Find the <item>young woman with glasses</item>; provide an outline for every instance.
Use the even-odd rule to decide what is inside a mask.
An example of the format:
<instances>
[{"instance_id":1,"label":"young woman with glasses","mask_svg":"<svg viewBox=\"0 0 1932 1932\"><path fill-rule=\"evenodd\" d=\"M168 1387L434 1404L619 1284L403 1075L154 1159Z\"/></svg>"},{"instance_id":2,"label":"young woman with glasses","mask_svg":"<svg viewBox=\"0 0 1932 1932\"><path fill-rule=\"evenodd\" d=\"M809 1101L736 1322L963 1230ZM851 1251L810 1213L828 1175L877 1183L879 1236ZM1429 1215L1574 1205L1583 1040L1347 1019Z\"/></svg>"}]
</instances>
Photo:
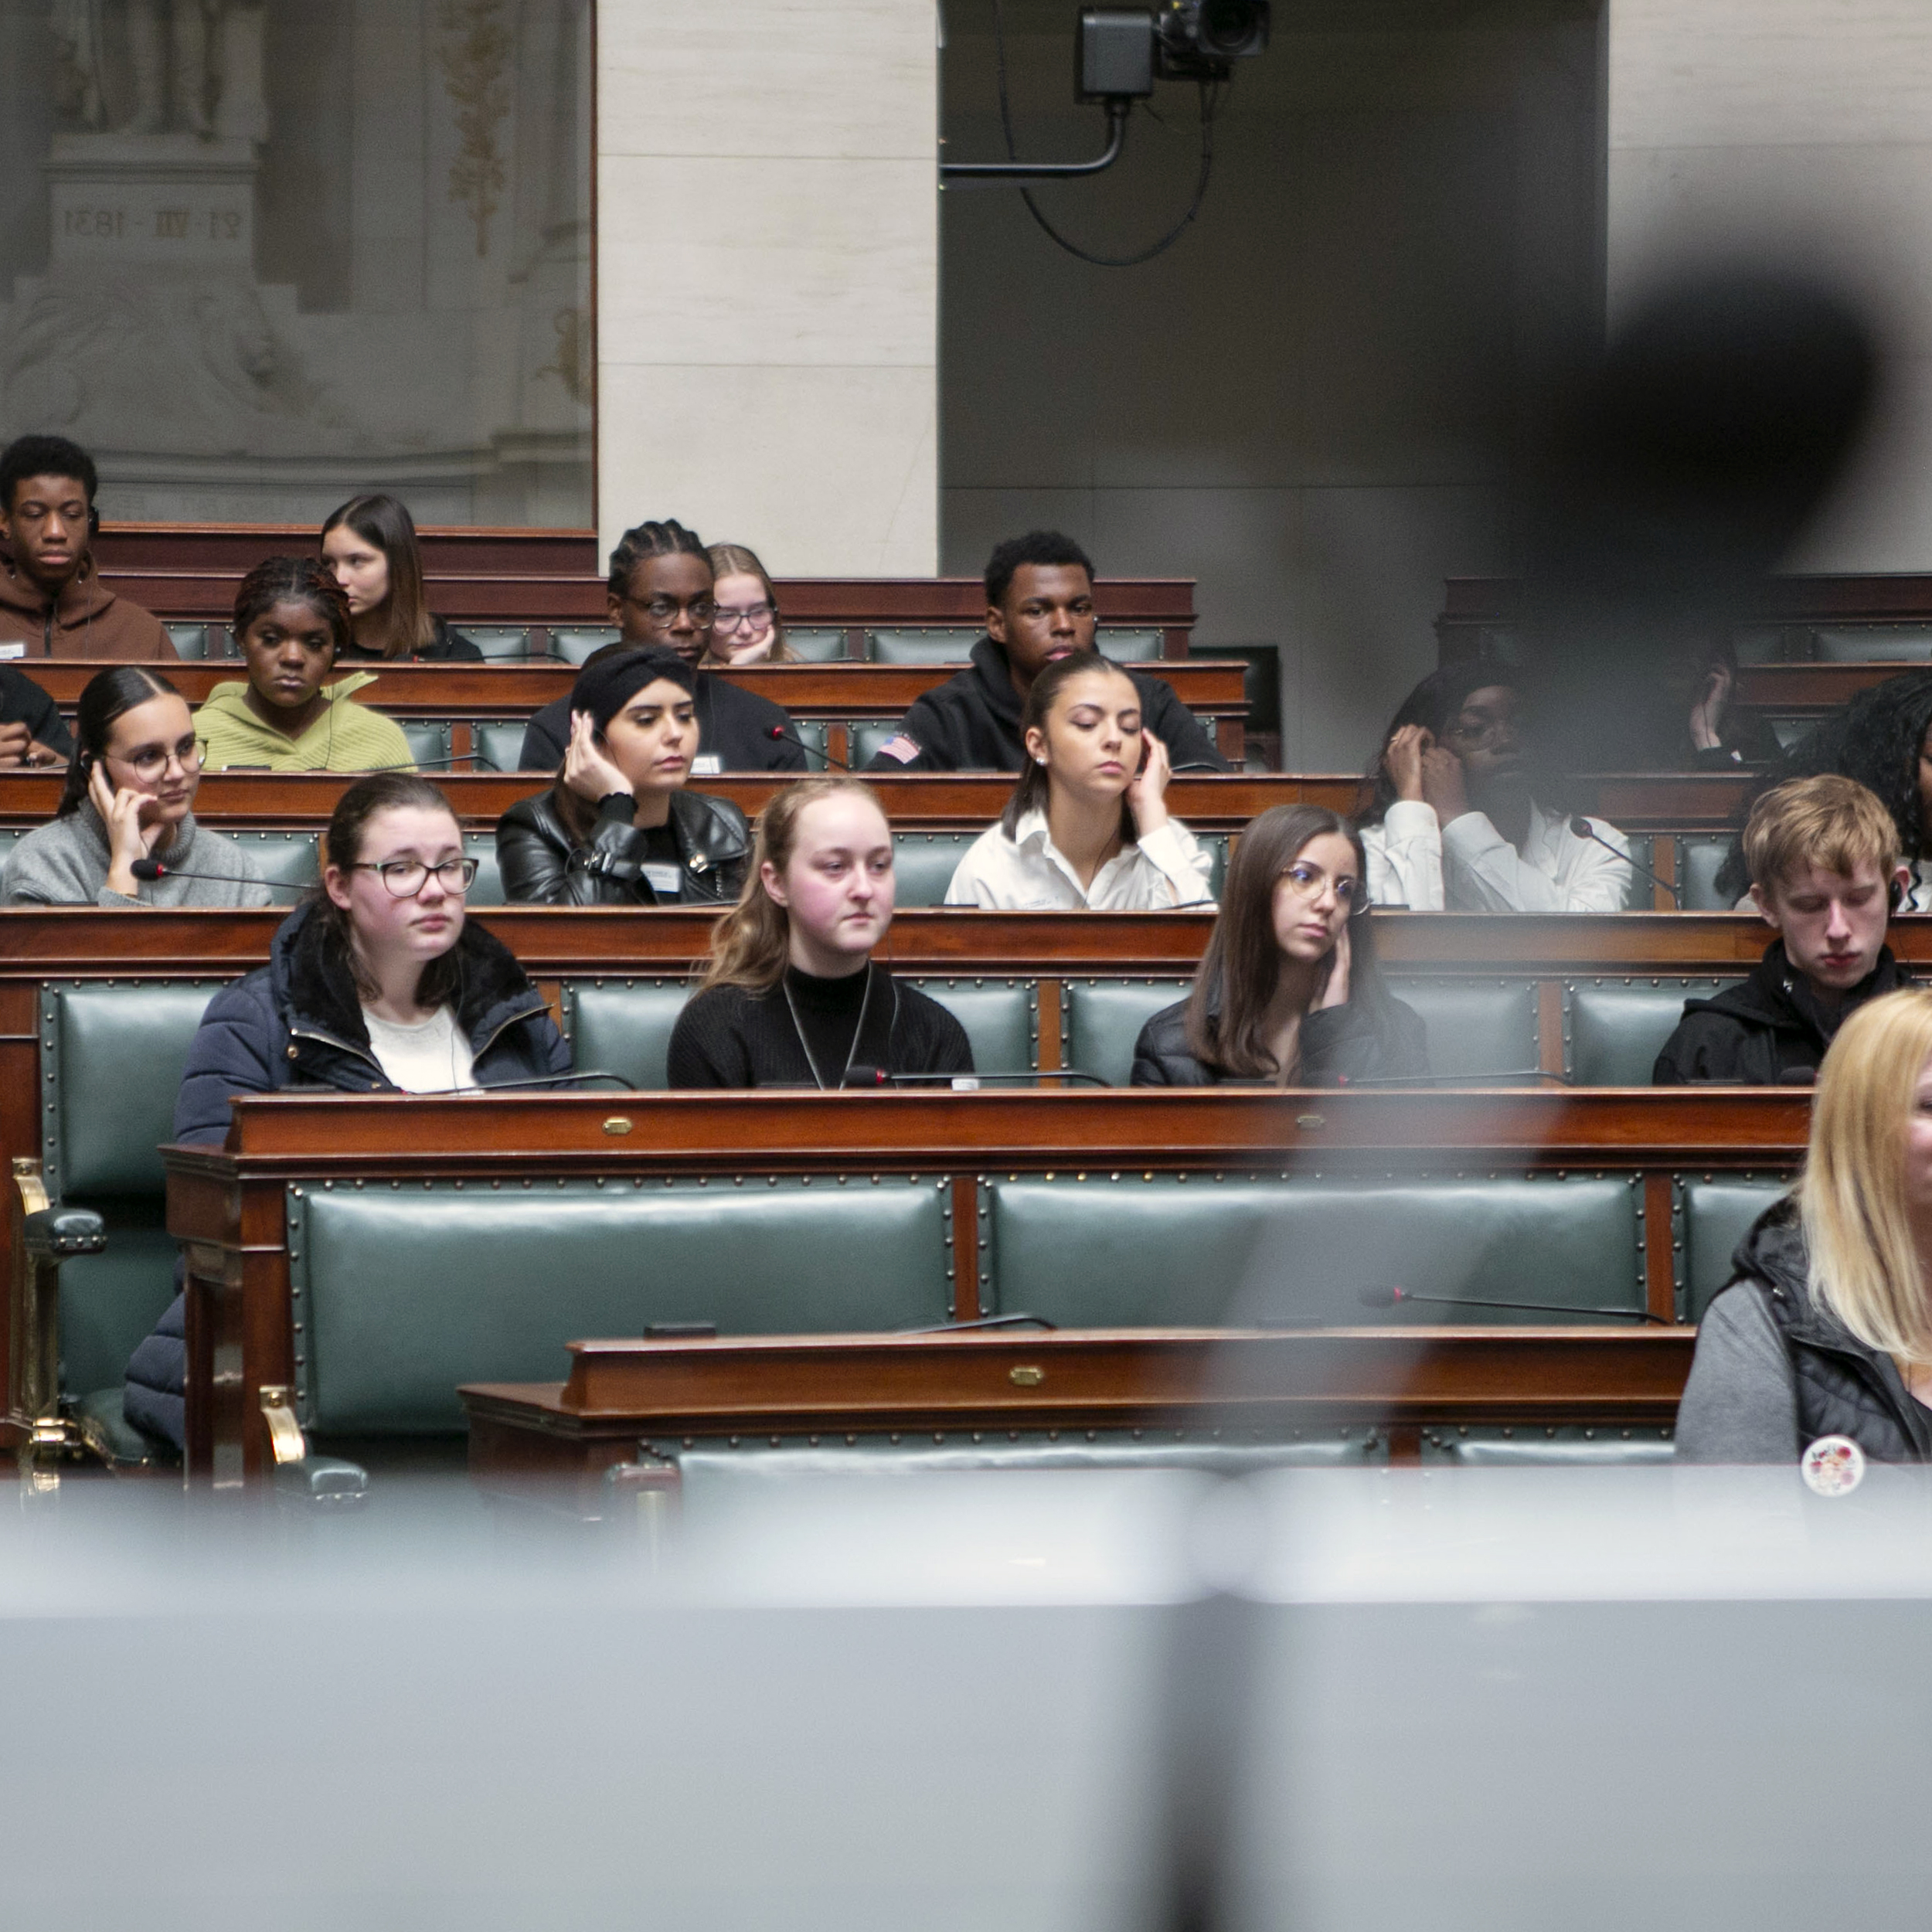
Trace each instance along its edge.
<instances>
[{"instance_id":1,"label":"young woman with glasses","mask_svg":"<svg viewBox=\"0 0 1932 1932\"><path fill-rule=\"evenodd\" d=\"M5 900L10 904L97 904L105 906L260 906L271 903L260 868L246 846L197 825L192 811L202 758L188 706L165 676L130 663L100 672L83 689L78 705L76 747L55 818L22 838L5 867ZM134 864L152 859L168 869L156 880L137 879Z\"/></svg>"},{"instance_id":2,"label":"young woman with glasses","mask_svg":"<svg viewBox=\"0 0 1932 1932\"><path fill-rule=\"evenodd\" d=\"M1426 1031L1418 1015L1388 992L1375 954L1361 842L1337 815L1315 805L1275 806L1252 821L1241 835L1230 867L1221 909L1191 996L1150 1018L1137 1041L1132 1084L1196 1086L1239 1080L1309 1087L1420 1077L1428 1072Z\"/></svg>"},{"instance_id":3,"label":"young woman with glasses","mask_svg":"<svg viewBox=\"0 0 1932 1932\"><path fill-rule=\"evenodd\" d=\"M358 781L342 794L325 835L322 885L284 922L274 940L270 963L216 995L191 1043L172 1124L175 1141L219 1144L230 1130L232 1099L301 1086L355 1092L446 1093L514 1083L542 1083L570 1071L570 1054L542 998L505 945L465 917L464 893L475 872L449 803L432 784L412 774L379 774ZM184 1309L179 1294L130 1362L124 1398L126 1417L145 1433L180 1447L183 1439Z\"/></svg>"},{"instance_id":4,"label":"young woman with glasses","mask_svg":"<svg viewBox=\"0 0 1932 1932\"><path fill-rule=\"evenodd\" d=\"M1579 836L1569 815L1548 810L1532 797L1526 724L1519 693L1489 665L1462 663L1446 666L1417 685L1394 716L1367 781L1375 787L1372 804L1359 821L1367 862L1368 893L1375 903L1422 910L1610 913L1624 910L1633 876L1624 835L1604 821L1587 819L1591 837Z\"/></svg>"},{"instance_id":5,"label":"young woman with glasses","mask_svg":"<svg viewBox=\"0 0 1932 1932\"><path fill-rule=\"evenodd\" d=\"M1096 652L1079 650L1053 660L1032 679L1021 720L1026 763L1000 821L980 837L961 859L947 891L945 903L1004 910L1145 910L1214 903L1207 882L1212 863L1187 828L1168 814L1164 798L1171 774L1165 747L1143 723L1139 690L1125 672Z\"/></svg>"},{"instance_id":6,"label":"young woman with glasses","mask_svg":"<svg viewBox=\"0 0 1932 1932\"><path fill-rule=\"evenodd\" d=\"M774 587L757 555L744 546L711 545L707 553L714 574L713 624L710 642L702 664L704 669L721 669L770 662L794 662L801 661L788 645Z\"/></svg>"}]
</instances>

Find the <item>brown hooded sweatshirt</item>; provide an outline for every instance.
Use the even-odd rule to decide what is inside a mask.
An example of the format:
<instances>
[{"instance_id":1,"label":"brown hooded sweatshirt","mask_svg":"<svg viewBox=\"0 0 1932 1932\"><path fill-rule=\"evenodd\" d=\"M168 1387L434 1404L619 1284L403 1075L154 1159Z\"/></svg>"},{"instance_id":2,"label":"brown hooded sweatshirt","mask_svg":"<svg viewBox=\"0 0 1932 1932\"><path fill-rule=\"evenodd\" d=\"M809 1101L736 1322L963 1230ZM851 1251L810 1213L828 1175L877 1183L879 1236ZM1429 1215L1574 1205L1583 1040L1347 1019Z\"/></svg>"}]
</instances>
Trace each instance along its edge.
<instances>
[{"instance_id":1,"label":"brown hooded sweatshirt","mask_svg":"<svg viewBox=\"0 0 1932 1932\"><path fill-rule=\"evenodd\" d=\"M25 645L24 664L39 659L146 661L177 659L179 655L162 622L151 613L107 590L90 567L64 587L53 610L39 587L0 559L0 649L13 642Z\"/></svg>"}]
</instances>

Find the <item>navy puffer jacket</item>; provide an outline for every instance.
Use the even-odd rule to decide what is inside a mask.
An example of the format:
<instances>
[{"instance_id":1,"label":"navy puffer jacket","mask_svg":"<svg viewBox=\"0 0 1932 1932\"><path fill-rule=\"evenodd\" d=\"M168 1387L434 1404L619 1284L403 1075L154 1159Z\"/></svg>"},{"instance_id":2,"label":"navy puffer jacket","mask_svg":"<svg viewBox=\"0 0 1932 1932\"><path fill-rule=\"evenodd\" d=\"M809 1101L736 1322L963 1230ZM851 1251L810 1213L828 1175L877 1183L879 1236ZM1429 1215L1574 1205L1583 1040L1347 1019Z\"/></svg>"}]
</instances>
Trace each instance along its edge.
<instances>
[{"instance_id":1,"label":"navy puffer jacket","mask_svg":"<svg viewBox=\"0 0 1932 1932\"><path fill-rule=\"evenodd\" d=\"M269 965L247 975L212 1000L190 1048L173 1120L176 1142L220 1143L229 1132L231 1098L309 1085L352 1092L396 1090L373 1054L349 964L313 914L313 903L298 907L277 931ZM474 1054L474 1077L482 1085L563 1075L571 1070L570 1053L540 996L508 948L474 920L467 921L455 948L459 976L454 1012ZM129 1422L179 1448L184 1441L185 1351L182 1299L179 1295L129 1362L123 1405Z\"/></svg>"}]
</instances>

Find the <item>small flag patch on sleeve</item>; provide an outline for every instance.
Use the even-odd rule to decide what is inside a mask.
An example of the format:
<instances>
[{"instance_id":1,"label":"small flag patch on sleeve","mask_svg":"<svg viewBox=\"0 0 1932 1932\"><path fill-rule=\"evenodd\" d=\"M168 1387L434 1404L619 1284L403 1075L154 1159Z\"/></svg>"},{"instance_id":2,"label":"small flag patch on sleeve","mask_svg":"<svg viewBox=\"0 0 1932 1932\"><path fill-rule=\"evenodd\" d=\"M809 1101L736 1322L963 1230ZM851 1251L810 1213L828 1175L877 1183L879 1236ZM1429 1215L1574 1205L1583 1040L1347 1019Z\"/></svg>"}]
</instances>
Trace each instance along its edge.
<instances>
[{"instance_id":1,"label":"small flag patch on sleeve","mask_svg":"<svg viewBox=\"0 0 1932 1932\"><path fill-rule=\"evenodd\" d=\"M880 753L903 764L910 764L920 755L922 747L904 733L896 734L879 747Z\"/></svg>"}]
</instances>

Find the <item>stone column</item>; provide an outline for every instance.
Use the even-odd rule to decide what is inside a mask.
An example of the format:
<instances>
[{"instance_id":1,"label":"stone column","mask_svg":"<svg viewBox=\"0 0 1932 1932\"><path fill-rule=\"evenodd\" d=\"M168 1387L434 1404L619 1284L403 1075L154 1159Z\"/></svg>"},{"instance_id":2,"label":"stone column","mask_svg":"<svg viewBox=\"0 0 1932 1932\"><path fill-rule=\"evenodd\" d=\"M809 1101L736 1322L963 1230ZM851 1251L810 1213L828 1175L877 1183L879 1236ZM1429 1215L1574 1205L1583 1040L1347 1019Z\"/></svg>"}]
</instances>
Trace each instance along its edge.
<instances>
[{"instance_id":1,"label":"stone column","mask_svg":"<svg viewBox=\"0 0 1932 1932\"><path fill-rule=\"evenodd\" d=\"M1932 562L1932 7L1921 0L1608 0L1608 301L1612 321L1655 274L1678 264L1741 256L1825 266L1862 291L1884 329L1886 378L1879 420L1838 498L1788 567L1832 571L1925 570Z\"/></svg>"},{"instance_id":2,"label":"stone column","mask_svg":"<svg viewBox=\"0 0 1932 1932\"><path fill-rule=\"evenodd\" d=\"M934 0L854 0L853 5L801 6L767 0L604 0L598 15L598 325L599 519L606 548L629 522L674 515L711 540L748 543L776 574L930 574L937 569L937 47Z\"/></svg>"}]
</instances>

